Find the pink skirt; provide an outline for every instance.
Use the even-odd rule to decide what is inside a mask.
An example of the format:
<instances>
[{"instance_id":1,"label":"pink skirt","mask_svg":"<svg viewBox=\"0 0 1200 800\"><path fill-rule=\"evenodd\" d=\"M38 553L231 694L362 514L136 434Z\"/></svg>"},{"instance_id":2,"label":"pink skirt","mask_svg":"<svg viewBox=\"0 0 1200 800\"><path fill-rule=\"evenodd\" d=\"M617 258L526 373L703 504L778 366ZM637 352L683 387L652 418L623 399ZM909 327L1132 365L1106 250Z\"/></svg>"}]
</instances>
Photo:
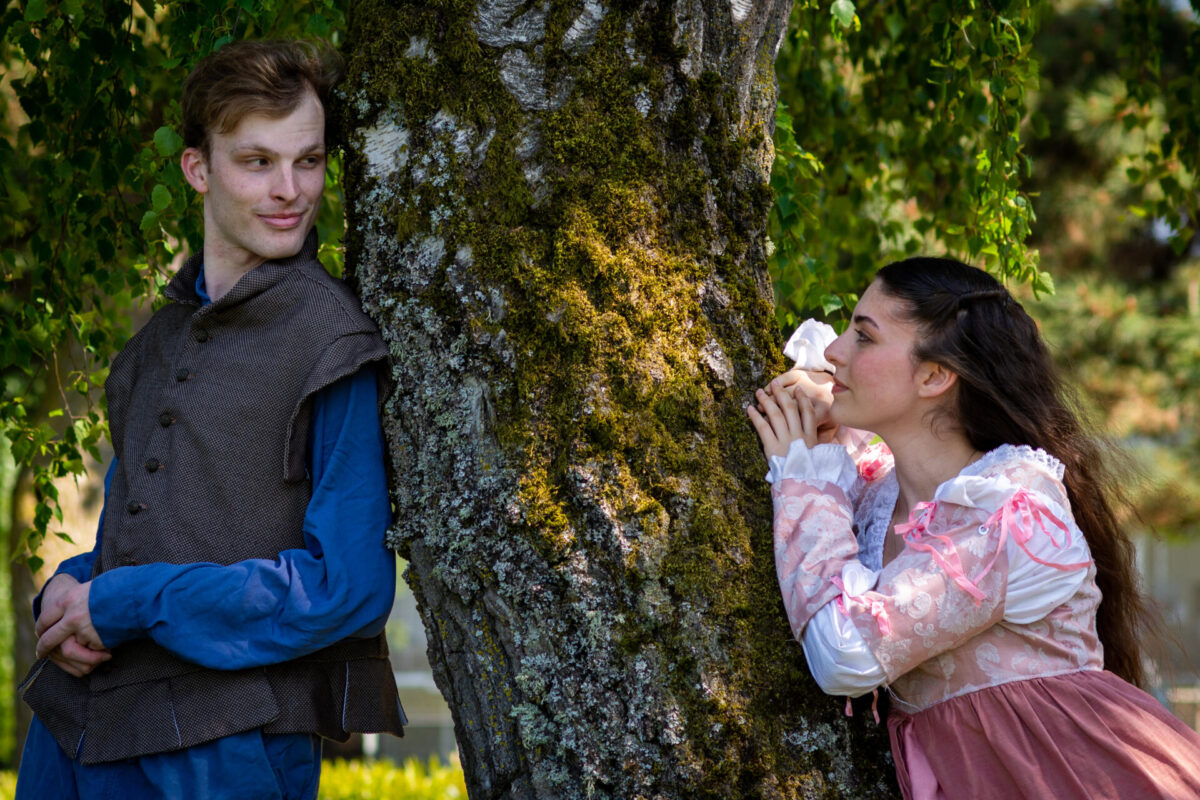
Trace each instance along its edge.
<instances>
[{"instance_id":1,"label":"pink skirt","mask_svg":"<svg viewBox=\"0 0 1200 800\"><path fill-rule=\"evenodd\" d=\"M1149 695L1108 672L1086 671L1058 676L1015 681L957 697L912 715L892 708L887 723L900 786L905 800L1014 800L1018 798L1065 800L1135 800L1200 798L1200 737Z\"/></svg>"}]
</instances>

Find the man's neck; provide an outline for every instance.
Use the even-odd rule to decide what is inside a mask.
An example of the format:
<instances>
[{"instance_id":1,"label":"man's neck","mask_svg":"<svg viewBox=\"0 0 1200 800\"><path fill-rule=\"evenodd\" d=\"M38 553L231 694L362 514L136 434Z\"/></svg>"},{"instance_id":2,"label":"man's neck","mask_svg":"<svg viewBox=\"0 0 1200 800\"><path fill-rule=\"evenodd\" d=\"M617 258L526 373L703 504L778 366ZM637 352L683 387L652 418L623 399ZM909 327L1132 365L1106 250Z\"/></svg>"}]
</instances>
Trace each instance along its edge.
<instances>
[{"instance_id":1,"label":"man's neck","mask_svg":"<svg viewBox=\"0 0 1200 800\"><path fill-rule=\"evenodd\" d=\"M222 252L223 248L215 248L205 243L203 257L205 285L208 296L214 303L229 292L244 275L264 262L263 258L251 255L245 251L234 253Z\"/></svg>"}]
</instances>

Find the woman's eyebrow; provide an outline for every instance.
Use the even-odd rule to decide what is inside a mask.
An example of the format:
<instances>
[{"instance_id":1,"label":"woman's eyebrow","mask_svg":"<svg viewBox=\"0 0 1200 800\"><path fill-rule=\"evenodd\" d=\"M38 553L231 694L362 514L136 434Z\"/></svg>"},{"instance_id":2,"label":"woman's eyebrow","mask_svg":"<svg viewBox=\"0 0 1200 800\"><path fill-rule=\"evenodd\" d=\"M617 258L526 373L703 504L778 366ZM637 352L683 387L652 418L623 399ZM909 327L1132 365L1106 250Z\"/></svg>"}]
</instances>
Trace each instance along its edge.
<instances>
[{"instance_id":1,"label":"woman's eyebrow","mask_svg":"<svg viewBox=\"0 0 1200 800\"><path fill-rule=\"evenodd\" d=\"M871 318L865 315L855 314L852 318L853 323L868 324L877 329L879 329L879 325Z\"/></svg>"}]
</instances>

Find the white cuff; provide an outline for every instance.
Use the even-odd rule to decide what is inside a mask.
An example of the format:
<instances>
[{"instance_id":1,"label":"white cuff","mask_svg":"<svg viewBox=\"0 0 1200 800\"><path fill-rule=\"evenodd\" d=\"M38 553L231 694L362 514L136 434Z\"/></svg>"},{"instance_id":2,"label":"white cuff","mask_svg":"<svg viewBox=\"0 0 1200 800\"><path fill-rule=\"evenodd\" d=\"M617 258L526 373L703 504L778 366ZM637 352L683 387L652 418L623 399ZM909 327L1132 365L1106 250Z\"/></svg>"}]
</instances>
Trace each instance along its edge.
<instances>
[{"instance_id":1,"label":"white cuff","mask_svg":"<svg viewBox=\"0 0 1200 800\"><path fill-rule=\"evenodd\" d=\"M871 691L887 682L886 675L852 621L838 609L836 601L826 604L810 619L802 634L801 643L810 670L821 689L828 694L856 697ZM870 590L878 580L878 573L865 567L860 562L854 561L844 565L842 578L847 594L857 595Z\"/></svg>"},{"instance_id":2,"label":"white cuff","mask_svg":"<svg viewBox=\"0 0 1200 800\"><path fill-rule=\"evenodd\" d=\"M773 485L785 478L803 481L822 481L835 483L846 492L850 491L857 477L857 468L843 445L835 443L821 444L811 449L801 439L792 442L786 457L772 455L768 460L769 470L765 479Z\"/></svg>"}]
</instances>

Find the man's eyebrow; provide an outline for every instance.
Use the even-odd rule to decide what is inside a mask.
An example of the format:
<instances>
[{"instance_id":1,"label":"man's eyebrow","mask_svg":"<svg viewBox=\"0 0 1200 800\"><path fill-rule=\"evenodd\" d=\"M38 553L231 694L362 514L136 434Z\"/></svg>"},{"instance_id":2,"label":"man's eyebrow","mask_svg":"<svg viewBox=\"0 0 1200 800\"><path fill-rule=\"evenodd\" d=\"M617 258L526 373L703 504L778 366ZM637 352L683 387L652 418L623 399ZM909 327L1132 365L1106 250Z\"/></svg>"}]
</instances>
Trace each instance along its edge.
<instances>
[{"instance_id":1,"label":"man's eyebrow","mask_svg":"<svg viewBox=\"0 0 1200 800\"><path fill-rule=\"evenodd\" d=\"M853 323L864 324L868 324L877 329L879 329L879 325L871 318L865 315L855 314L852 319Z\"/></svg>"},{"instance_id":2,"label":"man's eyebrow","mask_svg":"<svg viewBox=\"0 0 1200 800\"><path fill-rule=\"evenodd\" d=\"M234 147L232 152L236 154L244 154L248 153L259 154L276 157L280 154L271 147L262 144L254 143L249 143L240 145ZM325 144L318 142L314 142L299 150L299 152L304 155L319 153L324 154L326 150Z\"/></svg>"}]
</instances>

